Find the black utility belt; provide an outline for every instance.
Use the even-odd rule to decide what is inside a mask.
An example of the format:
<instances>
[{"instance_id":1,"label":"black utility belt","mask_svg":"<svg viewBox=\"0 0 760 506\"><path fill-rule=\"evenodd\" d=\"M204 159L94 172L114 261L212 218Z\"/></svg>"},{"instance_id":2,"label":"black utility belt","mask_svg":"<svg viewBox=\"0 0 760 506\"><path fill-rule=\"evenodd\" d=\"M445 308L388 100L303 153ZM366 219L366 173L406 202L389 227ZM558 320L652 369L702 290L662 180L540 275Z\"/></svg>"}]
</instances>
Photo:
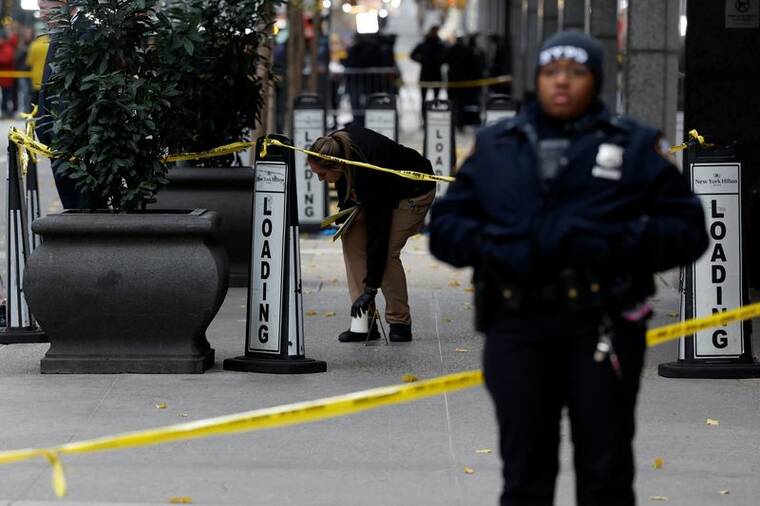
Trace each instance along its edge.
<instances>
[{"instance_id":1,"label":"black utility belt","mask_svg":"<svg viewBox=\"0 0 760 506\"><path fill-rule=\"evenodd\" d=\"M610 303L607 299L609 292L607 284L602 277L591 271L581 271L568 269L559 273L554 280L533 283L527 282L516 283L500 281L497 287L505 309L512 311L520 311L532 308L543 307L551 307L574 313L596 310L606 307Z\"/></svg>"}]
</instances>

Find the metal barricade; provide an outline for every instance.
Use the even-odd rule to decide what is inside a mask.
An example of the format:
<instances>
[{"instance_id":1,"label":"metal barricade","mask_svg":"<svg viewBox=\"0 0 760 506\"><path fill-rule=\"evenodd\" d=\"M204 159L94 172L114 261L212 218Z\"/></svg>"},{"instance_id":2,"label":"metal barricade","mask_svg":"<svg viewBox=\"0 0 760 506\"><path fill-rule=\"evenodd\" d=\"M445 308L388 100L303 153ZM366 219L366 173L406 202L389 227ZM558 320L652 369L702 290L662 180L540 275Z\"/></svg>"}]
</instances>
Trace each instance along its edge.
<instances>
[{"instance_id":1,"label":"metal barricade","mask_svg":"<svg viewBox=\"0 0 760 506\"><path fill-rule=\"evenodd\" d=\"M332 95L328 101L329 114L333 119L333 126L337 127L341 122L340 117L342 113L350 112L356 122L363 123L364 110L368 96L375 93L387 93L393 95L397 94L400 86L400 70L395 67L343 67L339 65L331 65L330 78ZM344 95L348 97L349 111L341 106L341 99Z\"/></svg>"}]
</instances>

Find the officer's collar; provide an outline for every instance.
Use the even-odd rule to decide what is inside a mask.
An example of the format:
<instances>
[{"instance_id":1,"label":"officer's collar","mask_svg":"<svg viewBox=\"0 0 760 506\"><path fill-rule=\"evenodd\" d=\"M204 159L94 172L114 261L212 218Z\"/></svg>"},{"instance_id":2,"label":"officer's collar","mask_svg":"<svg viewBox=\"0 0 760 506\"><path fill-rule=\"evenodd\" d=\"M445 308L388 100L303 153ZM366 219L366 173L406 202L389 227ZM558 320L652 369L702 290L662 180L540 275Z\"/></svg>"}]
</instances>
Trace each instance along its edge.
<instances>
[{"instance_id":1,"label":"officer's collar","mask_svg":"<svg viewBox=\"0 0 760 506\"><path fill-rule=\"evenodd\" d=\"M597 100L593 103L588 112L576 120L568 124L570 130L577 132L583 132L598 128L607 128L618 131L625 130L625 126L612 117L609 111L602 101ZM533 100L524 104L519 113L515 118L506 125L506 131L517 130L524 131L527 124L535 124L542 113L539 105L537 101Z\"/></svg>"}]
</instances>

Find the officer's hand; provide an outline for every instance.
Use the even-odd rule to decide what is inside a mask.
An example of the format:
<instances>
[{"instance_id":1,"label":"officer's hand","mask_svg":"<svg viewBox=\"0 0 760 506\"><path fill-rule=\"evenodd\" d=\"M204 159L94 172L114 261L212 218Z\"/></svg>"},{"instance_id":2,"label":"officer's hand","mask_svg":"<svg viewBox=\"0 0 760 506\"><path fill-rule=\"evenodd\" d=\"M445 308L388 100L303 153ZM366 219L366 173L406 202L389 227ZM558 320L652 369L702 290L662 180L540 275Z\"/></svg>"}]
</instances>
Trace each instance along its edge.
<instances>
[{"instance_id":1,"label":"officer's hand","mask_svg":"<svg viewBox=\"0 0 760 506\"><path fill-rule=\"evenodd\" d=\"M626 243L630 234L628 223L591 222L577 218L573 221L572 230L565 242L565 251L570 262L595 265L623 259L618 257L621 252L621 244Z\"/></svg>"},{"instance_id":2,"label":"officer's hand","mask_svg":"<svg viewBox=\"0 0 760 506\"><path fill-rule=\"evenodd\" d=\"M567 264L597 265L609 262L612 258L612 249L609 240L601 236L577 232L572 234L565 240L564 254L565 252Z\"/></svg>"},{"instance_id":3,"label":"officer's hand","mask_svg":"<svg viewBox=\"0 0 760 506\"><path fill-rule=\"evenodd\" d=\"M364 313L368 312L369 308L375 297L378 289L367 286L364 291L353 303L351 309L351 316L359 318Z\"/></svg>"}]
</instances>

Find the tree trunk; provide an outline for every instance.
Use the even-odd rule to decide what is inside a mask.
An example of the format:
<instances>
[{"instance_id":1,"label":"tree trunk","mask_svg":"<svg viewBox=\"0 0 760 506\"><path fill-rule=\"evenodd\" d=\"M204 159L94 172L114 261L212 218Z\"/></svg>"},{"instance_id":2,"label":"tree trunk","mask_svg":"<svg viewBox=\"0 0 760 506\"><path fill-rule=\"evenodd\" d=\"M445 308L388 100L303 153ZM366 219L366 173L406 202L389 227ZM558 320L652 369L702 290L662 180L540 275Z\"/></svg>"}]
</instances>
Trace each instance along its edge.
<instances>
[{"instance_id":1,"label":"tree trunk","mask_svg":"<svg viewBox=\"0 0 760 506\"><path fill-rule=\"evenodd\" d=\"M285 130L288 133L291 129L293 103L296 97L302 92L303 86L302 80L305 55L305 45L303 25L303 0L291 0L288 4L288 28L289 32L287 46L287 84Z\"/></svg>"},{"instance_id":2,"label":"tree trunk","mask_svg":"<svg viewBox=\"0 0 760 506\"><path fill-rule=\"evenodd\" d=\"M317 0L314 2L312 19L313 31L313 36L310 47L311 71L308 82L308 91L311 93L318 93L319 73L319 60L318 62L320 40L322 35L321 2Z\"/></svg>"},{"instance_id":3,"label":"tree trunk","mask_svg":"<svg viewBox=\"0 0 760 506\"><path fill-rule=\"evenodd\" d=\"M257 77L261 78L263 99L260 114L260 118L253 126L252 139L255 141L269 132L273 131L274 127L270 112L276 107L273 90L274 86L270 79L270 76L273 63L273 57L274 37L273 30L276 19L273 4L269 3L261 29L270 35L267 39L266 43L258 48L258 53L261 63L258 67L257 72ZM255 148L251 150L250 160L252 164L255 159Z\"/></svg>"}]
</instances>

